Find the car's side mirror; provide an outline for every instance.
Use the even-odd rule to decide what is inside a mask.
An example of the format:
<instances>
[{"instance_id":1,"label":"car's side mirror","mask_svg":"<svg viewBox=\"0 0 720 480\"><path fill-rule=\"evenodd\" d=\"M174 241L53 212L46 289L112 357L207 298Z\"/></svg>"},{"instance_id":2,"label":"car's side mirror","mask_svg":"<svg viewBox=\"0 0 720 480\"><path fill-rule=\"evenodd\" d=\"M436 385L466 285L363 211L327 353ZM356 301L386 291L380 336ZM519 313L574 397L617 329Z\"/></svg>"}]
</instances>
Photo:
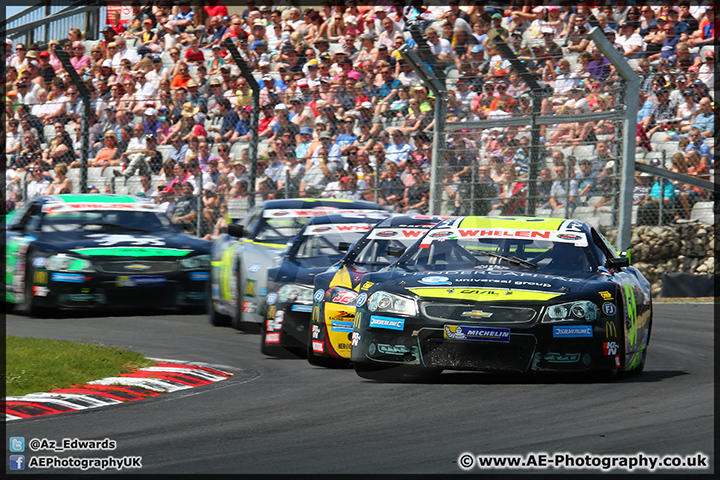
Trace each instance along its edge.
<instances>
[{"instance_id":1,"label":"car's side mirror","mask_svg":"<svg viewBox=\"0 0 720 480\"><path fill-rule=\"evenodd\" d=\"M342 252L346 252L349 251L351 244L347 242L340 242L338 245L338 250Z\"/></svg>"},{"instance_id":2,"label":"car's side mirror","mask_svg":"<svg viewBox=\"0 0 720 480\"><path fill-rule=\"evenodd\" d=\"M242 225L236 224L229 224L228 227L227 233L231 236L238 238L240 238L244 236L244 228Z\"/></svg>"},{"instance_id":3,"label":"car's side mirror","mask_svg":"<svg viewBox=\"0 0 720 480\"><path fill-rule=\"evenodd\" d=\"M403 255L406 249L404 248L388 248L386 251L387 255L399 258Z\"/></svg>"},{"instance_id":4,"label":"car's side mirror","mask_svg":"<svg viewBox=\"0 0 720 480\"><path fill-rule=\"evenodd\" d=\"M607 267L611 269L619 269L623 267L627 267L630 265L629 261L627 257L619 257L617 258L611 258L607 259Z\"/></svg>"}]
</instances>

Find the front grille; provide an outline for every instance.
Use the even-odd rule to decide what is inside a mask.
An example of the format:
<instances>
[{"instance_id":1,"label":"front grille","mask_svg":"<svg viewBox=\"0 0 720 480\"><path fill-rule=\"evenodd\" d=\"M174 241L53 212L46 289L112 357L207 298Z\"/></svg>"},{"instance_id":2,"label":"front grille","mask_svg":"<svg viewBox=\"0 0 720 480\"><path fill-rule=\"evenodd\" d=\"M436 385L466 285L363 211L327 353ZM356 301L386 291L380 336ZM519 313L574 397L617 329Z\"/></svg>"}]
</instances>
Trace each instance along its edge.
<instances>
[{"instance_id":1,"label":"front grille","mask_svg":"<svg viewBox=\"0 0 720 480\"><path fill-rule=\"evenodd\" d=\"M108 305L113 306L142 307L154 307L177 306L176 289L166 286L160 287L147 287L141 292L134 288L120 289L107 289L106 296Z\"/></svg>"},{"instance_id":2,"label":"front grille","mask_svg":"<svg viewBox=\"0 0 720 480\"><path fill-rule=\"evenodd\" d=\"M510 324L516 325L531 324L535 318L537 313L534 309L525 307L515 307L469 303L422 302L420 306L422 312L427 318L440 322L450 321L455 322L467 322L476 325L487 325Z\"/></svg>"},{"instance_id":3,"label":"front grille","mask_svg":"<svg viewBox=\"0 0 720 480\"><path fill-rule=\"evenodd\" d=\"M427 367L437 367L453 369L490 371L523 372L527 370L534 353L535 347L534 341L508 344L496 344L485 342L469 341L465 342L431 339L426 342L421 343L423 361Z\"/></svg>"},{"instance_id":4,"label":"front grille","mask_svg":"<svg viewBox=\"0 0 720 480\"><path fill-rule=\"evenodd\" d=\"M123 261L94 261L93 264L97 271L110 274L138 275L142 275L166 273L177 271L178 265L176 261L148 261L127 260Z\"/></svg>"}]
</instances>

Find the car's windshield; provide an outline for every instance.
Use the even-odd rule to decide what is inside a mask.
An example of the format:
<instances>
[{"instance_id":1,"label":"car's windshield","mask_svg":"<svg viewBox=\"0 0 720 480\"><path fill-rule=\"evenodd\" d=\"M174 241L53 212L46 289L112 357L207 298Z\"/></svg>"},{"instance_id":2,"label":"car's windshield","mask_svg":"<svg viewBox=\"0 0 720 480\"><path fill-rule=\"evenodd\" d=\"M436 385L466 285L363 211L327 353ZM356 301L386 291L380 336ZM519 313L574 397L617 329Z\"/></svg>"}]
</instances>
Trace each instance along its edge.
<instances>
[{"instance_id":1,"label":"car's windshield","mask_svg":"<svg viewBox=\"0 0 720 480\"><path fill-rule=\"evenodd\" d=\"M306 217L291 217L287 218L272 218L264 219L259 228L258 232L255 237L255 241L278 244L286 244L295 237L310 218Z\"/></svg>"},{"instance_id":2,"label":"car's windshield","mask_svg":"<svg viewBox=\"0 0 720 480\"><path fill-rule=\"evenodd\" d=\"M337 224L322 224L309 226L299 240L299 244L294 256L301 265L311 267L325 267L330 266L342 259L346 252L339 249L341 243L352 244L361 239L364 234L374 226L373 224L356 223L347 225Z\"/></svg>"},{"instance_id":3,"label":"car's windshield","mask_svg":"<svg viewBox=\"0 0 720 480\"><path fill-rule=\"evenodd\" d=\"M368 236L368 242L359 249L355 255L348 259L347 264L366 271L377 271L395 262L404 251L425 234L429 230L429 226L425 228L377 228Z\"/></svg>"},{"instance_id":4,"label":"car's windshield","mask_svg":"<svg viewBox=\"0 0 720 480\"><path fill-rule=\"evenodd\" d=\"M591 271L590 255L586 243L578 242L537 239L501 238L454 238L450 235L446 237L423 241L398 264L398 268L424 272L445 270L483 269L496 268L539 271L544 273L565 274L587 272Z\"/></svg>"},{"instance_id":5,"label":"car's windshield","mask_svg":"<svg viewBox=\"0 0 720 480\"><path fill-rule=\"evenodd\" d=\"M94 211L90 210L61 210L46 212L41 224L42 231L46 233L61 232L92 232L110 230L120 230L140 232L150 232L170 229L172 224L166 216L159 212L151 211L141 211L125 210L121 211L109 210Z\"/></svg>"}]
</instances>

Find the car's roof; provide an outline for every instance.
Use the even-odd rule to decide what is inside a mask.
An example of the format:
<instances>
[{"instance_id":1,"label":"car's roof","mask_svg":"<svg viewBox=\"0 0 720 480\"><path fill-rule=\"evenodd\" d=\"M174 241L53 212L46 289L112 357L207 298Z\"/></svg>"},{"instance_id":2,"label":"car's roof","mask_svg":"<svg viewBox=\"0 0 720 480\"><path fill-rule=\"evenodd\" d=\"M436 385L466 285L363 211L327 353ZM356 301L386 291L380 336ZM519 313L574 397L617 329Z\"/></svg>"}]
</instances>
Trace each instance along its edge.
<instances>
[{"instance_id":1,"label":"car's roof","mask_svg":"<svg viewBox=\"0 0 720 480\"><path fill-rule=\"evenodd\" d=\"M147 200L132 196L127 195L105 194L64 194L62 195L51 195L39 197L39 201L46 203L75 203L84 202L111 203L121 204L146 203L149 201Z\"/></svg>"},{"instance_id":2,"label":"car's roof","mask_svg":"<svg viewBox=\"0 0 720 480\"><path fill-rule=\"evenodd\" d=\"M555 231L578 230L589 232L590 227L587 223L577 220L558 218L536 217L522 217L518 216L512 217L484 216L468 216L445 220L438 226L450 226L456 228L500 228L530 230Z\"/></svg>"},{"instance_id":3,"label":"car's roof","mask_svg":"<svg viewBox=\"0 0 720 480\"><path fill-rule=\"evenodd\" d=\"M453 218L454 217L421 215L396 215L382 221L376 228L383 228L407 226L430 225L434 225L445 219Z\"/></svg>"},{"instance_id":4,"label":"car's roof","mask_svg":"<svg viewBox=\"0 0 720 480\"><path fill-rule=\"evenodd\" d=\"M384 219L384 216L388 215L388 212L377 211L377 217L372 214L374 212L362 213L353 213L331 214L317 216L312 218L307 224L308 225L326 224L331 223L335 224L340 223L376 223Z\"/></svg>"},{"instance_id":5,"label":"car's roof","mask_svg":"<svg viewBox=\"0 0 720 480\"><path fill-rule=\"evenodd\" d=\"M266 201L263 205L263 209L310 209L318 207L333 207L341 209L346 209L351 207L357 209L364 209L379 210L384 209L375 203L364 201L356 201L340 199L280 199Z\"/></svg>"}]
</instances>

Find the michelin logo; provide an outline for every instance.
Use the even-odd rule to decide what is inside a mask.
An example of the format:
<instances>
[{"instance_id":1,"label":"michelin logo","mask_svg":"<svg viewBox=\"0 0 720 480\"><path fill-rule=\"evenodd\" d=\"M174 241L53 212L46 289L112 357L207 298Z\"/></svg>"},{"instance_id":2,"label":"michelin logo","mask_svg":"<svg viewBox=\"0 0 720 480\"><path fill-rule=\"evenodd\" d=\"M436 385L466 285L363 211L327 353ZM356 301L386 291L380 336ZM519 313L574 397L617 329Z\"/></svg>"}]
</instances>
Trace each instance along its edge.
<instances>
[{"instance_id":1,"label":"michelin logo","mask_svg":"<svg viewBox=\"0 0 720 480\"><path fill-rule=\"evenodd\" d=\"M563 338L586 337L593 337L592 326L553 326L553 338Z\"/></svg>"},{"instance_id":2,"label":"michelin logo","mask_svg":"<svg viewBox=\"0 0 720 480\"><path fill-rule=\"evenodd\" d=\"M471 327L465 326L458 326L444 325L444 337L450 339L476 340L502 342L506 343L510 341L510 329L506 328Z\"/></svg>"}]
</instances>

